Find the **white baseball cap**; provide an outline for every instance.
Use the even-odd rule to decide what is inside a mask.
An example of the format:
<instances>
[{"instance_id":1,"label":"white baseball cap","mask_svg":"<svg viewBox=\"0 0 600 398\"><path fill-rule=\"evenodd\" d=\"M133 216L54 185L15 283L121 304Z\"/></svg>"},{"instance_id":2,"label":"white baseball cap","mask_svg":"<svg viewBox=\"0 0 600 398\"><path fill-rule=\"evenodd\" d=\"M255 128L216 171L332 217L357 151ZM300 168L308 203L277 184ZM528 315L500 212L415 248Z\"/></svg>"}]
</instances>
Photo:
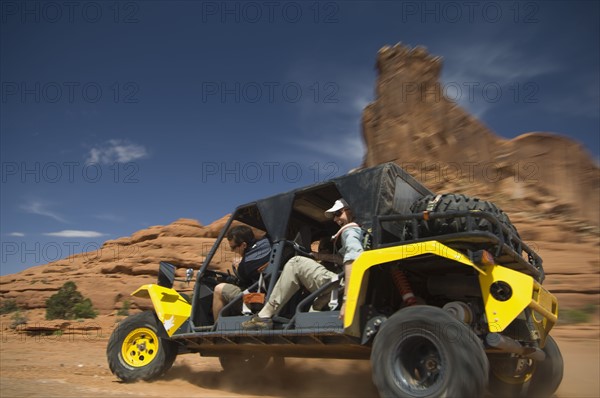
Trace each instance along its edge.
<instances>
[{"instance_id":1,"label":"white baseball cap","mask_svg":"<svg viewBox=\"0 0 600 398\"><path fill-rule=\"evenodd\" d=\"M349 207L347 202L343 199L338 199L331 208L325 211L325 215L329 218L334 218L334 213L338 211L339 210Z\"/></svg>"}]
</instances>

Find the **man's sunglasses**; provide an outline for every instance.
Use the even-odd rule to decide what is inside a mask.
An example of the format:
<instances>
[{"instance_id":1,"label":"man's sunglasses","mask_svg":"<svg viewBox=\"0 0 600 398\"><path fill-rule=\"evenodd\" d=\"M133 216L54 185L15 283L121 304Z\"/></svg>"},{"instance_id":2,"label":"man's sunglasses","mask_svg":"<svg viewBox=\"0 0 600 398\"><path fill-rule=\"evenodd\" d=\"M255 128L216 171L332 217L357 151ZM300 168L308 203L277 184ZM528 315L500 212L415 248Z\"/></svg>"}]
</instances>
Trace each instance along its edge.
<instances>
[{"instance_id":1,"label":"man's sunglasses","mask_svg":"<svg viewBox=\"0 0 600 398\"><path fill-rule=\"evenodd\" d=\"M333 213L334 218L335 217L339 217L343 214L344 210L345 209L340 209Z\"/></svg>"}]
</instances>

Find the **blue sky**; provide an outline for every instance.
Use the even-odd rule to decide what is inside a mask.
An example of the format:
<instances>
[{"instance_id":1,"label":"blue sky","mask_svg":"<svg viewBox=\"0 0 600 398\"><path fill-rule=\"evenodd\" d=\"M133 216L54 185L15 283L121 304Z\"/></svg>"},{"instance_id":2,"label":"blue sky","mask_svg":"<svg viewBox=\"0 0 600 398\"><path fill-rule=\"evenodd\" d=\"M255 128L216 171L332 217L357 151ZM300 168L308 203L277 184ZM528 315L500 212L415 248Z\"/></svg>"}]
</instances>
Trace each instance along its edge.
<instances>
[{"instance_id":1,"label":"blue sky","mask_svg":"<svg viewBox=\"0 0 600 398\"><path fill-rule=\"evenodd\" d=\"M126 1L50 2L0 1L0 38L1 230L2 254L0 274L8 274L85 250L95 250L106 240L126 236L147 226L167 224L181 217L194 218L207 225L245 202L340 175L361 164L364 150L360 130L361 110L374 96L376 53L382 46L398 43L426 46L431 53L444 57L443 83L446 92L501 136L509 138L529 131L550 131L568 135L582 143L597 160L599 155L599 3L590 1L500 2L375 1L319 2Z\"/></svg>"}]
</instances>

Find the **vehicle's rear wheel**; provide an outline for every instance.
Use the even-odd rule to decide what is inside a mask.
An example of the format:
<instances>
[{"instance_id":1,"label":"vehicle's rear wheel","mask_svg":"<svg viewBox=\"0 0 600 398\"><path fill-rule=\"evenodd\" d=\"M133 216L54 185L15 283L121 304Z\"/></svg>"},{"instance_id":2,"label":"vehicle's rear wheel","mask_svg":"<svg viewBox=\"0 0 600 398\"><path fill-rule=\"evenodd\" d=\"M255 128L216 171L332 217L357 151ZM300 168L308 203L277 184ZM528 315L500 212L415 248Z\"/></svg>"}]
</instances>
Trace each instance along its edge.
<instances>
[{"instance_id":1,"label":"vehicle's rear wheel","mask_svg":"<svg viewBox=\"0 0 600 398\"><path fill-rule=\"evenodd\" d=\"M444 194L440 195L428 195L415 201L411 206L411 212L416 213L420 213L426 211L440 213L471 210L488 212L497 217L502 225L505 225L513 236L518 238L519 234L507 215L493 203L460 194ZM419 237L426 237L444 234L462 232L467 231L467 221L466 217L448 217L421 221L418 227ZM494 225L484 218L480 217L474 217L474 226L476 230L493 232L497 230ZM505 241L511 246L509 234L504 234Z\"/></svg>"},{"instance_id":2,"label":"vehicle's rear wheel","mask_svg":"<svg viewBox=\"0 0 600 398\"><path fill-rule=\"evenodd\" d=\"M439 308L427 306L415 306L400 310L386 321L375 338L371 359L374 383L382 397L481 397L484 393L488 375L488 362L481 341L467 326Z\"/></svg>"},{"instance_id":3,"label":"vehicle's rear wheel","mask_svg":"<svg viewBox=\"0 0 600 398\"><path fill-rule=\"evenodd\" d=\"M547 336L546 344L543 350L547 356L543 361L537 362L529 359L506 355L490 357L490 368L489 391L495 397L525 397L546 398L552 396L561 383L563 375L563 359L557 344L551 336Z\"/></svg>"},{"instance_id":4,"label":"vehicle's rear wheel","mask_svg":"<svg viewBox=\"0 0 600 398\"><path fill-rule=\"evenodd\" d=\"M522 397L525 392L523 387L530 381L536 366L536 364L533 360L508 354L494 354L489 357L490 366L489 385L488 390L491 395L499 398L506 397Z\"/></svg>"},{"instance_id":5,"label":"vehicle's rear wheel","mask_svg":"<svg viewBox=\"0 0 600 398\"><path fill-rule=\"evenodd\" d=\"M543 349L546 355L545 360L538 363L532 376L528 392L528 396L533 397L550 397L557 390L561 383L563 376L564 362L558 346L555 341L551 336L547 336L545 346Z\"/></svg>"},{"instance_id":6,"label":"vehicle's rear wheel","mask_svg":"<svg viewBox=\"0 0 600 398\"><path fill-rule=\"evenodd\" d=\"M130 316L119 324L110 337L107 348L107 358L111 372L125 382L156 379L170 369L177 355L177 347L168 337L163 327L153 312L148 311Z\"/></svg>"}]
</instances>

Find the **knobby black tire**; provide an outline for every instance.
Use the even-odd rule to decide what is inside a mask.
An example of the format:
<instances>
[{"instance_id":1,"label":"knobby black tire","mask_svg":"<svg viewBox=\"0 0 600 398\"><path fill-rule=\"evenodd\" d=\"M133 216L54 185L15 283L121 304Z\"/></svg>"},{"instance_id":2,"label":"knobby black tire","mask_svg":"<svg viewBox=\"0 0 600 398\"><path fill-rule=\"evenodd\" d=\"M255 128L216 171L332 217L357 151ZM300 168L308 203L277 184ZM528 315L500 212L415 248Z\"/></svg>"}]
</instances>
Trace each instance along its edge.
<instances>
[{"instance_id":1,"label":"knobby black tire","mask_svg":"<svg viewBox=\"0 0 600 398\"><path fill-rule=\"evenodd\" d=\"M549 398L554 394L560 385L563 377L563 371L564 365L562 356L556 343L551 336L547 336L546 340L546 344L543 350L547 357L542 361L537 362L531 361L529 376L528 378L526 373L519 376L512 376L510 373L516 366L510 366L510 361L520 360L507 354L504 358L498 358L499 362L494 362L490 369L489 390L490 394L496 397L533 398Z\"/></svg>"},{"instance_id":2,"label":"knobby black tire","mask_svg":"<svg viewBox=\"0 0 600 398\"><path fill-rule=\"evenodd\" d=\"M441 213L446 213L456 211L464 211L471 210L488 212L497 217L502 225L506 226L510 232L514 237L519 238L519 234L506 213L491 202L460 194L453 194L442 194L440 198L435 202L437 195L428 195L415 201L411 206L411 213L421 213L427 210L430 212ZM466 217L447 217L428 220L424 220L418 224L418 229L419 237L427 237L445 234L463 232L467 230L467 221ZM499 233L498 228L483 217L474 217L474 229L481 231L486 231ZM509 246L511 246L509 234L503 233L504 239Z\"/></svg>"},{"instance_id":3,"label":"knobby black tire","mask_svg":"<svg viewBox=\"0 0 600 398\"><path fill-rule=\"evenodd\" d=\"M490 395L500 398L512 397L514 398L525 397L528 383L536 366L535 362L531 359L517 357L511 354L492 354L488 357L490 364L490 371L488 388Z\"/></svg>"},{"instance_id":4,"label":"knobby black tire","mask_svg":"<svg viewBox=\"0 0 600 398\"><path fill-rule=\"evenodd\" d=\"M563 359L558 346L555 341L551 336L547 336L545 345L543 349L546 355L545 360L538 363L531 379L528 391L528 397L551 397L560 385L563 377L564 365Z\"/></svg>"},{"instance_id":5,"label":"knobby black tire","mask_svg":"<svg viewBox=\"0 0 600 398\"><path fill-rule=\"evenodd\" d=\"M489 365L481 341L467 326L439 308L428 306L416 306L402 309L385 321L375 339L371 355L372 377L381 397L480 397L484 395L487 382Z\"/></svg>"},{"instance_id":6,"label":"knobby black tire","mask_svg":"<svg viewBox=\"0 0 600 398\"><path fill-rule=\"evenodd\" d=\"M144 380L148 381L158 378L171 368L177 355L177 347L175 343L169 340L166 332L154 313L150 310L130 316L122 321L113 332L110 337L107 348L107 356L109 367L112 373L124 382L132 382L140 380ZM132 366L126 362L122 354L122 348L126 338L130 333L144 328L149 329L159 338L156 344L158 348L155 356L152 361L144 366Z\"/></svg>"}]
</instances>

